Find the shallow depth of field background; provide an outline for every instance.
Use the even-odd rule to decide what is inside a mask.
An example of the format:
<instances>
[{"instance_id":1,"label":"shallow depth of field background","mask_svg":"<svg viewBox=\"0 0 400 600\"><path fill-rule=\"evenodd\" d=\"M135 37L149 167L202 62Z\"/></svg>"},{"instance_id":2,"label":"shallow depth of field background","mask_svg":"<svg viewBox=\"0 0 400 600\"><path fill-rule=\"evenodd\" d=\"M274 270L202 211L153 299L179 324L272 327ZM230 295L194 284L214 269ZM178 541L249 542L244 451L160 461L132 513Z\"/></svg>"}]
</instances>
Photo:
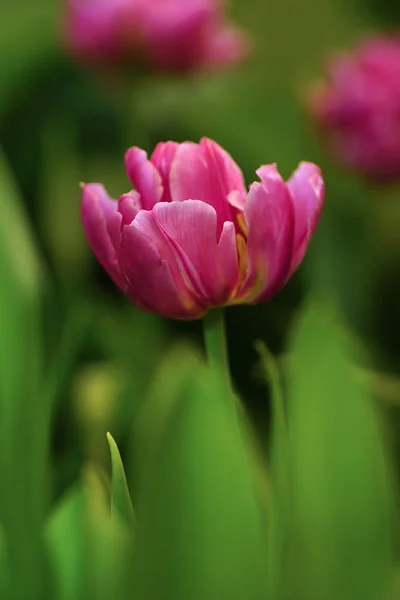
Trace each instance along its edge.
<instances>
[{"instance_id":1,"label":"shallow depth of field background","mask_svg":"<svg viewBox=\"0 0 400 600\"><path fill-rule=\"evenodd\" d=\"M207 135L223 145L243 169L247 183L253 182L258 165L275 161L286 178L301 160L312 160L322 166L328 191L323 217L304 264L288 286L272 302L256 307L240 307L227 310L228 332L233 377L250 410L262 439L268 439L268 395L256 368L255 339L262 338L277 357L284 353L286 337L300 305L310 290L340 305L355 344L366 345L373 358L374 368L366 373L396 429L400 388L397 378L400 358L400 189L373 189L334 163L318 140L304 108L307 87L321 72L326 55L351 44L355 36L395 26L396 3L358 0L231 0L231 18L254 37L254 52L245 64L214 74L174 76L128 73L122 75L92 71L73 62L62 49L59 34L63 3L55 0L8 0L0 7L0 142L2 149L1 190L12 204L22 201L42 262L44 308L42 318L46 356L50 359L70 318L73 343L79 348L65 373L56 402L52 438L52 498L57 498L78 476L87 457L108 464L105 432L110 429L124 451L132 415L155 377L160 360L175 339L201 341L200 323L175 323L137 312L116 290L91 256L83 237L79 216L80 181L100 181L115 198L130 189L123 165L123 152L131 145L139 145L150 151L159 140L196 140ZM18 231L9 232L19 247Z\"/></svg>"}]
</instances>

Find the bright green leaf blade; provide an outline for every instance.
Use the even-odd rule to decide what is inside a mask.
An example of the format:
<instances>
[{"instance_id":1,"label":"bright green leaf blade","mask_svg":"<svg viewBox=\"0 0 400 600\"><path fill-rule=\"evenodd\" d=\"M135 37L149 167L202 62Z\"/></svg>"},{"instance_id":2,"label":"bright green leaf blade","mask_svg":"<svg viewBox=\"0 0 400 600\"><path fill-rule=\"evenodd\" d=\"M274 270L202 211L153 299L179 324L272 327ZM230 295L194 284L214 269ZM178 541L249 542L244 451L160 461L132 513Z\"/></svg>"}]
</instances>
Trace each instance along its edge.
<instances>
[{"instance_id":1,"label":"bright green leaf blade","mask_svg":"<svg viewBox=\"0 0 400 600\"><path fill-rule=\"evenodd\" d=\"M135 525L136 520L126 479L125 472L119 450L115 441L111 434L107 432L107 440L109 445L112 465L112 481L111 504L111 514L115 517L123 519L132 527Z\"/></svg>"},{"instance_id":2,"label":"bright green leaf blade","mask_svg":"<svg viewBox=\"0 0 400 600\"><path fill-rule=\"evenodd\" d=\"M304 600L375 600L384 596L390 582L394 553L394 534L396 530L394 473L380 421L381 416L372 402L369 392L356 379L345 335L332 311L323 305L313 304L304 313L292 342L289 394L289 427L291 446L293 497L291 556L287 579L289 585L288 596Z\"/></svg>"},{"instance_id":3,"label":"bright green leaf blade","mask_svg":"<svg viewBox=\"0 0 400 600\"><path fill-rule=\"evenodd\" d=\"M135 582L139 599L146 600L161 598L168 600L258 600L265 595L265 571L266 551L260 502L254 475L253 453L246 445L234 399L227 397L224 382L215 380L215 375L198 362L191 370L191 383L175 404L139 492L136 556L137 566ZM182 368L188 367L181 361Z\"/></svg>"},{"instance_id":4,"label":"bright green leaf blade","mask_svg":"<svg viewBox=\"0 0 400 600\"><path fill-rule=\"evenodd\" d=\"M119 525L110 518L106 495L97 472L90 467L85 473L83 485L78 485L68 493L58 506L47 524L46 537L53 564L57 600L82 600L89 598L100 600L108 600L112 597L129 598L127 583L128 558L130 554L129 537Z\"/></svg>"},{"instance_id":5,"label":"bright green leaf blade","mask_svg":"<svg viewBox=\"0 0 400 600\"><path fill-rule=\"evenodd\" d=\"M102 479L94 467L88 467L84 474L84 483L86 539L88 554L85 561L90 575L90 580L88 584L89 596L99 600L109 600L113 597L122 599L132 597L132 591L129 585L129 575L132 568L132 541L131 532L120 521L111 518L106 490L103 485Z\"/></svg>"}]
</instances>

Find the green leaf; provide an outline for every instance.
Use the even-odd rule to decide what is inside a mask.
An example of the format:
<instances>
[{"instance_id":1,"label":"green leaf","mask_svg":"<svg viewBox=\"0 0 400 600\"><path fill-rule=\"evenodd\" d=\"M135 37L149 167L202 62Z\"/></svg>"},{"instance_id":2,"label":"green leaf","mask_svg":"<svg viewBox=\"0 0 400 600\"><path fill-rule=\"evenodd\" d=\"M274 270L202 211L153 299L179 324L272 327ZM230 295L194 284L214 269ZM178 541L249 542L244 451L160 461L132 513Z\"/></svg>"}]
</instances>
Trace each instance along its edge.
<instances>
[{"instance_id":1,"label":"green leaf","mask_svg":"<svg viewBox=\"0 0 400 600\"><path fill-rule=\"evenodd\" d=\"M285 551L287 542L290 492L289 469L289 440L285 410L280 368L275 358L263 342L257 341L256 348L260 357L266 381L270 384L270 391L272 403L272 418L268 459L270 480L270 491L268 511L268 598L278 599L282 584L282 579L285 575L284 566L286 559Z\"/></svg>"},{"instance_id":2,"label":"green leaf","mask_svg":"<svg viewBox=\"0 0 400 600\"><path fill-rule=\"evenodd\" d=\"M136 520L126 479L124 468L118 447L114 439L110 433L107 433L107 439L110 449L112 468L112 481L111 504L111 514L125 520L132 527L134 527Z\"/></svg>"},{"instance_id":3,"label":"green leaf","mask_svg":"<svg viewBox=\"0 0 400 600\"><path fill-rule=\"evenodd\" d=\"M381 417L368 391L355 375L352 357L344 330L331 307L314 302L305 309L292 341L289 386L289 430L291 447L292 479L291 562L287 570L288 596L304 600L375 600L384 596L390 581L394 555L394 541L397 524L396 512L395 476Z\"/></svg>"},{"instance_id":4,"label":"green leaf","mask_svg":"<svg viewBox=\"0 0 400 600\"><path fill-rule=\"evenodd\" d=\"M157 371L161 356L164 356L166 343L168 339L166 333L166 322L157 315L144 313L132 310L132 306L127 306L126 310L112 309L110 305L105 303L99 305L97 299L96 304L98 310L93 319L99 321L100 327L97 332L96 342L107 356L111 356L117 363L124 374L123 381L123 388L119 396L114 415L113 429L121 438L126 437L136 419L145 398L149 392L149 387L157 376ZM142 344L145 338L146 344Z\"/></svg>"},{"instance_id":5,"label":"green leaf","mask_svg":"<svg viewBox=\"0 0 400 600\"><path fill-rule=\"evenodd\" d=\"M263 342L259 341L255 345L261 359L266 381L270 384L272 405L272 421L269 460L274 476L274 488L277 490L280 500L287 494L288 478L288 436L286 411L284 401L281 372L277 361Z\"/></svg>"},{"instance_id":6,"label":"green leaf","mask_svg":"<svg viewBox=\"0 0 400 600\"><path fill-rule=\"evenodd\" d=\"M3 525L0 525L0 591L1 597L5 598L7 593L7 579L9 570L8 567L8 559L6 541Z\"/></svg>"},{"instance_id":7,"label":"green leaf","mask_svg":"<svg viewBox=\"0 0 400 600\"><path fill-rule=\"evenodd\" d=\"M130 598L132 594L128 576L132 567L132 546L131 528L127 529L121 521L111 518L109 507L108 497L99 472L90 465L84 472L83 485L85 501L86 546L88 553L86 557L87 573L90 578L87 585L90 592L86 597L92 597L98 600L108 600L113 596L121 599Z\"/></svg>"},{"instance_id":8,"label":"green leaf","mask_svg":"<svg viewBox=\"0 0 400 600\"><path fill-rule=\"evenodd\" d=\"M43 385L43 394L47 400L48 406L53 407L58 397L61 393L64 385L66 385L75 360L84 340L87 335L89 320L88 310L78 301L71 304L65 318L55 352L49 365Z\"/></svg>"},{"instance_id":9,"label":"green leaf","mask_svg":"<svg viewBox=\"0 0 400 600\"><path fill-rule=\"evenodd\" d=\"M30 301L38 297L43 279L43 264L39 257L38 252L21 199L5 160L3 153L0 148L0 172L1 192L0 213L0 237L2 241L2 262L7 260L13 272L13 276L20 292L27 296Z\"/></svg>"},{"instance_id":10,"label":"green leaf","mask_svg":"<svg viewBox=\"0 0 400 600\"><path fill-rule=\"evenodd\" d=\"M120 524L110 518L106 493L98 473L93 467L87 467L84 473L83 482L69 491L53 513L47 525L46 538L53 564L57 600L77 600L91 598L98 600L108 600L112 597L128 598L127 578L128 558L130 554L130 542L129 537Z\"/></svg>"},{"instance_id":11,"label":"green leaf","mask_svg":"<svg viewBox=\"0 0 400 600\"><path fill-rule=\"evenodd\" d=\"M227 396L225 383L217 379L215 374L198 362L189 367L183 356L179 366L191 374L190 383L174 404L139 491L135 582L140 600L160 598L167 600L250 600L262 598L265 592L265 569L266 553L261 506L254 474L253 453L246 443L238 413L234 398Z\"/></svg>"},{"instance_id":12,"label":"green leaf","mask_svg":"<svg viewBox=\"0 0 400 600\"><path fill-rule=\"evenodd\" d=\"M48 582L46 574L46 561L41 537L43 520L47 506L48 478L47 468L48 434L50 430L48 405L40 393L42 379L42 356L39 303L41 278L40 265L21 202L2 156L0 156L1 201L0 206L0 385L0 477L2 488L0 499L0 520L3 524L7 544L9 560L8 574L12 587L6 591L10 598L42 598Z\"/></svg>"},{"instance_id":13,"label":"green leaf","mask_svg":"<svg viewBox=\"0 0 400 600\"><path fill-rule=\"evenodd\" d=\"M61 501L48 522L46 534L55 574L57 596L58 600L78 600L83 597L84 592L83 585L84 553L84 530L82 526L82 516L84 499L80 486L74 486Z\"/></svg>"},{"instance_id":14,"label":"green leaf","mask_svg":"<svg viewBox=\"0 0 400 600\"><path fill-rule=\"evenodd\" d=\"M142 473L146 474L151 468L152 461L159 448L172 414L177 404L182 398L186 397L194 375L198 370L200 362L200 356L196 349L187 344L177 343L165 356L154 376L145 401L139 410L133 425L133 434L134 446L132 450L132 462L135 466L134 475L140 484Z\"/></svg>"},{"instance_id":15,"label":"green leaf","mask_svg":"<svg viewBox=\"0 0 400 600\"><path fill-rule=\"evenodd\" d=\"M79 206L81 193L78 183L82 180L83 175L78 156L78 131L74 121L58 111L55 115L49 119L42 131L42 178L40 190L40 214L41 228L47 243L52 261L60 278L65 284L82 285L82 280L87 273L88 262L91 257L81 221Z\"/></svg>"}]
</instances>

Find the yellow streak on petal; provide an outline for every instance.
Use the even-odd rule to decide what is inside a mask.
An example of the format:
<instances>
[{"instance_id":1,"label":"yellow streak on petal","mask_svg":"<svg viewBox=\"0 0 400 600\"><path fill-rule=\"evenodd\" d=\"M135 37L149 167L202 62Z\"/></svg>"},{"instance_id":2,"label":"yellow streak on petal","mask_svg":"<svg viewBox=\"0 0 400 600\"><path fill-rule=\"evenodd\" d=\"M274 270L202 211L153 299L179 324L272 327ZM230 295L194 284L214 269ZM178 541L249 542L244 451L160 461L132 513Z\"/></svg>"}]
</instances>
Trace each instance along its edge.
<instances>
[{"instance_id":1,"label":"yellow streak on petal","mask_svg":"<svg viewBox=\"0 0 400 600\"><path fill-rule=\"evenodd\" d=\"M245 220L244 214L243 213L239 213L237 216L237 220L239 227L241 230L246 239L247 239L248 235L248 226Z\"/></svg>"},{"instance_id":2,"label":"yellow streak on petal","mask_svg":"<svg viewBox=\"0 0 400 600\"><path fill-rule=\"evenodd\" d=\"M254 302L266 286L266 284L268 277L268 269L266 264L262 260L258 261L257 274L255 281L249 290L245 293L238 293L246 275L248 270L248 259L247 244L241 235L237 233L237 244L239 259L239 268L240 276L238 285L230 301L230 305L239 304L250 304Z\"/></svg>"},{"instance_id":3,"label":"yellow streak on petal","mask_svg":"<svg viewBox=\"0 0 400 600\"><path fill-rule=\"evenodd\" d=\"M242 234L236 234L236 244L238 256L238 261L239 271L237 284L233 290L229 299L227 305L235 303L236 295L238 291L242 285L245 278L247 274L248 268L248 256L247 243L245 239Z\"/></svg>"},{"instance_id":4,"label":"yellow streak on petal","mask_svg":"<svg viewBox=\"0 0 400 600\"><path fill-rule=\"evenodd\" d=\"M236 234L236 242L238 254L239 268L239 275L238 284L240 286L244 279L247 274L248 266L248 254L247 243L244 237L240 234Z\"/></svg>"},{"instance_id":5,"label":"yellow streak on petal","mask_svg":"<svg viewBox=\"0 0 400 600\"><path fill-rule=\"evenodd\" d=\"M264 265L260 265L257 270L257 276L255 281L252 286L247 293L238 297L238 303L243 303L252 304L257 298L261 293L266 286L266 283L268 278L267 274L267 270Z\"/></svg>"},{"instance_id":6,"label":"yellow streak on petal","mask_svg":"<svg viewBox=\"0 0 400 600\"><path fill-rule=\"evenodd\" d=\"M179 268L180 274L183 280L184 285L186 286L186 290L179 290L179 297L186 311L193 317L200 317L207 311L203 308L200 308L195 299L194 300L190 293L197 294L192 284L186 269L178 256L177 263Z\"/></svg>"},{"instance_id":7,"label":"yellow streak on petal","mask_svg":"<svg viewBox=\"0 0 400 600\"><path fill-rule=\"evenodd\" d=\"M198 305L196 303L190 296L190 295L182 291L179 295L181 301L186 311L190 314L194 316L200 315L203 313L204 309L200 309Z\"/></svg>"}]
</instances>

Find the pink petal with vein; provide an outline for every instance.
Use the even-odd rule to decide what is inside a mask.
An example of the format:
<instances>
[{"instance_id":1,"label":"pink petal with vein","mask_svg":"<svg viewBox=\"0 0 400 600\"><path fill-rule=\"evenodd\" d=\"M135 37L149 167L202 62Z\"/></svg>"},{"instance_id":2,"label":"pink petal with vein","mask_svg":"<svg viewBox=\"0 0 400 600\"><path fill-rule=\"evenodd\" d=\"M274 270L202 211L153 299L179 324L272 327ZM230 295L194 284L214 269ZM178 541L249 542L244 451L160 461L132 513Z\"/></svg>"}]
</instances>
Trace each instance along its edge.
<instances>
[{"instance_id":1,"label":"pink petal with vein","mask_svg":"<svg viewBox=\"0 0 400 600\"><path fill-rule=\"evenodd\" d=\"M183 202L161 203L154 207L153 212L158 225L180 257L199 295L204 297L208 306L225 304L229 299L237 285L239 274L234 224L228 221L224 224L220 238L217 243L217 216L214 208L198 200L188 200Z\"/></svg>"},{"instance_id":2,"label":"pink petal with vein","mask_svg":"<svg viewBox=\"0 0 400 600\"><path fill-rule=\"evenodd\" d=\"M228 199L228 195L232 190L237 189L244 192L244 184L241 172L230 156L211 140L203 139L199 145L189 142L185 142L179 146L171 167L170 184L172 199L176 201L182 201L190 199L198 199L214 207L217 214L217 235L220 235L225 221L232 221L233 215Z\"/></svg>"},{"instance_id":3,"label":"pink petal with vein","mask_svg":"<svg viewBox=\"0 0 400 600\"><path fill-rule=\"evenodd\" d=\"M288 189L274 165L266 165L258 169L257 173L261 179L261 183L256 182L252 184L246 203L244 213L248 228L248 273L238 297L244 294L249 294L248 302L257 302L268 299L276 293L284 284L288 276L292 256L294 232L294 219L292 199Z\"/></svg>"},{"instance_id":4,"label":"pink petal with vein","mask_svg":"<svg viewBox=\"0 0 400 600\"><path fill-rule=\"evenodd\" d=\"M288 187L292 195L295 220L295 227L294 244L292 261L290 271L290 275L296 269L302 260L316 227L322 208L325 192L325 188L320 168L312 163L306 162L302 162L292 176L288 182Z\"/></svg>"},{"instance_id":5,"label":"pink petal with vein","mask_svg":"<svg viewBox=\"0 0 400 600\"><path fill-rule=\"evenodd\" d=\"M127 281L127 288L126 292L133 304L146 307L146 309L171 318L195 318L204 314L204 309L196 304L192 293L185 285L172 249L162 236L150 213L142 211L131 225L123 228L120 252L120 263Z\"/></svg>"},{"instance_id":6,"label":"pink petal with vein","mask_svg":"<svg viewBox=\"0 0 400 600\"><path fill-rule=\"evenodd\" d=\"M162 181L164 193L163 194L162 201L170 202L172 199L170 189L170 182L169 182L171 166L177 150L180 144L170 141L168 142L160 142L155 148L151 156L151 160L160 174Z\"/></svg>"},{"instance_id":7,"label":"pink petal with vein","mask_svg":"<svg viewBox=\"0 0 400 600\"><path fill-rule=\"evenodd\" d=\"M125 153L125 163L127 172L131 181L140 195L141 202L144 209L151 210L155 204L161 200L163 193L163 189L161 177L158 171L151 161L147 157L147 153L139 148L133 146Z\"/></svg>"},{"instance_id":8,"label":"pink petal with vein","mask_svg":"<svg viewBox=\"0 0 400 600\"><path fill-rule=\"evenodd\" d=\"M118 286L122 289L124 288L124 280L119 265L114 245L109 233L107 224L108 220L114 218L114 214L118 220L117 211L117 203L109 197L103 185L99 184L84 184L82 194L81 213L83 225L90 246L96 257Z\"/></svg>"}]
</instances>

